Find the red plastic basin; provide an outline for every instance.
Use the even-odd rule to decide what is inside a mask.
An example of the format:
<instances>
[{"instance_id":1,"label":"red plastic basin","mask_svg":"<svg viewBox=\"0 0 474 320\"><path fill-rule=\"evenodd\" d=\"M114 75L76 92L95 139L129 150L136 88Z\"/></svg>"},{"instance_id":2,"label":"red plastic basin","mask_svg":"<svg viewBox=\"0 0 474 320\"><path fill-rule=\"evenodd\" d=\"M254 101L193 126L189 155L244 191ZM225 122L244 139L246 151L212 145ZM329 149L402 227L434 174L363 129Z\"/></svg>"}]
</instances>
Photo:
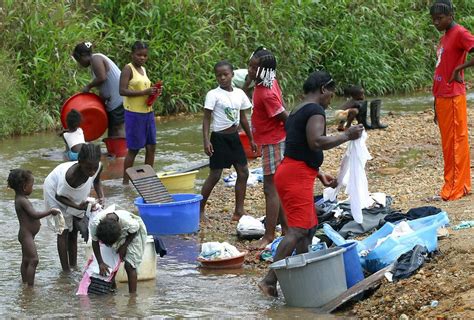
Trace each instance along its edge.
<instances>
[{"instance_id":1,"label":"red plastic basin","mask_svg":"<svg viewBox=\"0 0 474 320\"><path fill-rule=\"evenodd\" d=\"M246 156L249 159L253 159L259 157L261 157L261 146L257 146L257 151L255 154L252 150L250 145L249 140L245 132L244 131L240 131L239 133L239 137L242 145L244 149Z\"/></svg>"},{"instance_id":2,"label":"red plastic basin","mask_svg":"<svg viewBox=\"0 0 474 320\"><path fill-rule=\"evenodd\" d=\"M108 153L117 157L124 157L126 156L128 151L127 148L126 139L123 137L109 137L109 138L102 139L106 145Z\"/></svg>"},{"instance_id":3,"label":"red plastic basin","mask_svg":"<svg viewBox=\"0 0 474 320\"><path fill-rule=\"evenodd\" d=\"M215 269L234 269L241 268L243 265L245 259L245 255L249 252L245 250L238 255L234 257L230 258L212 260L208 260L204 259L198 257L197 259L200 264L202 268Z\"/></svg>"},{"instance_id":4,"label":"red plastic basin","mask_svg":"<svg viewBox=\"0 0 474 320\"><path fill-rule=\"evenodd\" d=\"M92 141L101 137L107 129L108 125L108 120L105 105L98 95L91 93L77 93L68 99L61 108L61 121L64 128L67 128L66 118L68 113L73 109L74 109L81 113L82 117L82 121L80 126L83 130L86 142Z\"/></svg>"}]
</instances>

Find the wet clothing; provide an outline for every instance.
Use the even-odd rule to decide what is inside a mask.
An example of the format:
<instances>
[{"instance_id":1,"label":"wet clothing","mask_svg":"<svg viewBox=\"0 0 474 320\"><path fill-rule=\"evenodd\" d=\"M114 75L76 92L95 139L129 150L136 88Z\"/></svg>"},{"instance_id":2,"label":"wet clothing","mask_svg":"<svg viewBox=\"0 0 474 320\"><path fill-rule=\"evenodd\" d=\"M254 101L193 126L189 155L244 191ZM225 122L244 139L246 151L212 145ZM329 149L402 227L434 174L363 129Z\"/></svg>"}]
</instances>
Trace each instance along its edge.
<instances>
[{"instance_id":1,"label":"wet clothing","mask_svg":"<svg viewBox=\"0 0 474 320\"><path fill-rule=\"evenodd\" d=\"M289 157L285 157L277 169L274 178L275 185L283 208L287 219L288 227L310 229L317 225L318 223L314 202L313 191L315 180L318 174L317 170L309 166L303 161L296 160Z\"/></svg>"},{"instance_id":2,"label":"wet clothing","mask_svg":"<svg viewBox=\"0 0 474 320\"><path fill-rule=\"evenodd\" d=\"M153 112L144 113L134 112L129 111L125 109L125 130L126 136L127 148L131 150L138 150L145 147L147 145L156 145L156 124L154 114Z\"/></svg>"},{"instance_id":3,"label":"wet clothing","mask_svg":"<svg viewBox=\"0 0 474 320\"><path fill-rule=\"evenodd\" d=\"M106 75L106 79L99 87L100 96L105 99L106 111L109 113L123 104L123 99L119 92L119 84L121 71L113 61L102 53L96 53L91 55L92 57L97 56L104 58L108 66L107 74ZM91 67L91 72L94 78L96 77ZM123 124L123 118L122 121Z\"/></svg>"},{"instance_id":4,"label":"wet clothing","mask_svg":"<svg viewBox=\"0 0 474 320\"><path fill-rule=\"evenodd\" d=\"M285 142L283 141L275 144L262 145L262 163L263 175L270 175L275 174L277 168L280 164L284 156L285 146Z\"/></svg>"},{"instance_id":5,"label":"wet clothing","mask_svg":"<svg viewBox=\"0 0 474 320\"><path fill-rule=\"evenodd\" d=\"M256 144L263 145L277 144L285 139L286 135L284 126L284 122L276 118L277 115L285 111L281 91L276 78L271 88L268 88L260 84L256 85L253 94L253 104L254 106L251 119L253 136Z\"/></svg>"},{"instance_id":6,"label":"wet clothing","mask_svg":"<svg viewBox=\"0 0 474 320\"><path fill-rule=\"evenodd\" d=\"M465 84L454 81L450 83L448 83L454 69L465 62L468 52L474 48L474 36L462 26L457 24L445 32L440 41L437 51L437 59L433 85L433 95L436 97L452 97L466 94ZM463 79L464 77L464 73L462 70L460 74Z\"/></svg>"},{"instance_id":7,"label":"wet clothing","mask_svg":"<svg viewBox=\"0 0 474 320\"><path fill-rule=\"evenodd\" d=\"M468 138L467 113L466 95L462 95L450 98L436 97L436 112L441 135L441 139L444 162L444 183L440 195L443 200L455 200L460 198L467 194L471 191L470 148Z\"/></svg>"},{"instance_id":8,"label":"wet clothing","mask_svg":"<svg viewBox=\"0 0 474 320\"><path fill-rule=\"evenodd\" d=\"M444 184L440 194L443 200L455 200L469 193L471 189L470 162L470 151L468 138L466 92L464 82L460 83L456 81L448 82L456 66L463 64L469 51L474 48L474 36L462 26L456 24L444 33L440 41L437 52L437 59L433 85L433 94L435 98L435 109L440 130L444 162ZM460 76L464 78L464 72L460 71Z\"/></svg>"},{"instance_id":9,"label":"wet clothing","mask_svg":"<svg viewBox=\"0 0 474 320\"><path fill-rule=\"evenodd\" d=\"M211 169L218 169L229 168L233 165L239 165L243 166L247 165L247 159L242 145L240 139L238 132L231 133L213 132L211 134L210 141L213 146L214 152L210 159L209 165Z\"/></svg>"},{"instance_id":10,"label":"wet clothing","mask_svg":"<svg viewBox=\"0 0 474 320\"><path fill-rule=\"evenodd\" d=\"M285 157L290 157L295 160L304 161L308 166L318 170L322 163L324 158L322 150L311 150L308 144L306 133L306 128L308 120L315 115L322 115L326 120L324 108L318 104L312 103L308 103L298 109L290 114L286 122L285 127L287 135L285 146ZM327 131L325 127L323 131Z\"/></svg>"},{"instance_id":11,"label":"wet clothing","mask_svg":"<svg viewBox=\"0 0 474 320\"><path fill-rule=\"evenodd\" d=\"M106 209L98 213L90 223L90 234L93 241L99 241L96 232L100 221L104 219L106 215L112 212L118 216L121 229L121 233L118 241L111 246L117 251L125 241L127 236L130 234L137 233L127 248L127 252L125 256L124 261L129 263L133 268L137 269L141 263L144 253L147 237L147 232L146 227L142 220L139 216L124 210L119 210L111 211Z\"/></svg>"},{"instance_id":12,"label":"wet clothing","mask_svg":"<svg viewBox=\"0 0 474 320\"><path fill-rule=\"evenodd\" d=\"M207 93L205 101L204 108L212 111L212 122L211 130L216 132L224 130L234 126L238 126L240 122L240 111L250 109L252 105L249 99L242 89L234 88L231 92L218 87L217 87Z\"/></svg>"},{"instance_id":13,"label":"wet clothing","mask_svg":"<svg viewBox=\"0 0 474 320\"><path fill-rule=\"evenodd\" d=\"M142 65L141 70L143 71L143 75L134 67L132 63L127 64L131 69L132 73L132 77L128 84L128 89L135 91L142 91L151 87L151 82L147 76L145 68ZM146 102L148 98L148 95L144 95L142 96L125 96L123 103L125 110L134 112L139 113L147 113L152 112L152 106L147 106Z\"/></svg>"},{"instance_id":14,"label":"wet clothing","mask_svg":"<svg viewBox=\"0 0 474 320\"><path fill-rule=\"evenodd\" d=\"M84 210L80 210L67 206L56 199L56 194L60 196L66 197L75 203L79 204L86 200L89 195L95 179L100 171L102 166L99 162L99 167L96 173L83 184L76 188L71 187L66 180L66 173L72 166L78 163L76 160L71 162L66 162L59 165L47 176L44 182L43 191L45 205L45 209L49 210L53 208L58 208L62 213L64 217L67 229L71 231L73 230L73 216L81 218L84 216ZM48 224L54 225L51 219L51 216L48 216Z\"/></svg>"}]
</instances>

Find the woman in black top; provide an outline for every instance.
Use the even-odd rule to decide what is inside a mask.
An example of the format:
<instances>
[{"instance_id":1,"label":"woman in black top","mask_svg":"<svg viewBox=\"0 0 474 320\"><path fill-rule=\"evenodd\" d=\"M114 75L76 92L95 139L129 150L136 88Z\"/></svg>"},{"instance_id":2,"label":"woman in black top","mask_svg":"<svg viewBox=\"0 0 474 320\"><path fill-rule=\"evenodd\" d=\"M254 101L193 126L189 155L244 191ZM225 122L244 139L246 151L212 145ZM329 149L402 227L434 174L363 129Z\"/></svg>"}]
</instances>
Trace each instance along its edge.
<instances>
[{"instance_id":1,"label":"woman in black top","mask_svg":"<svg viewBox=\"0 0 474 320\"><path fill-rule=\"evenodd\" d=\"M284 238L279 245L274 260L277 261L291 255L296 248L297 254L308 252L308 246L311 242L317 226L317 217L313 197L313 189L316 176L326 186L336 187L338 181L331 176L318 171L323 161L323 150L328 150L350 140L358 139L364 130L362 125L353 126L343 133L335 136L326 136L326 123L325 110L329 105L334 93L336 86L335 82L327 72L319 71L312 73L305 82L303 87L305 95L303 102L292 111L285 124L287 135L285 143L285 157L275 173L274 180L284 210L288 220L288 230ZM275 272L271 269L258 285L265 295L277 296L276 284L277 280Z\"/></svg>"}]
</instances>

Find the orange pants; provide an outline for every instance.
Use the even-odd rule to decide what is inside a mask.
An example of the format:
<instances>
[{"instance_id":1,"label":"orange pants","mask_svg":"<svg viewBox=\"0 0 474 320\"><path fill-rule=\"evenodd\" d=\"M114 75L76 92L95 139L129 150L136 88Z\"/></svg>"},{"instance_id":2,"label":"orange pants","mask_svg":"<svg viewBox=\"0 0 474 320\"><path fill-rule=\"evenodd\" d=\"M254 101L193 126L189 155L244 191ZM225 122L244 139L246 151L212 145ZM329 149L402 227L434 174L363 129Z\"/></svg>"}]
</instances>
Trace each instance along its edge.
<instances>
[{"instance_id":1,"label":"orange pants","mask_svg":"<svg viewBox=\"0 0 474 320\"><path fill-rule=\"evenodd\" d=\"M455 200L460 198L467 194L471 191L470 160L470 149L468 139L467 110L466 95L457 96L446 98L436 97L436 112L438 123L440 129L444 163L444 185L440 194L443 200Z\"/></svg>"}]
</instances>

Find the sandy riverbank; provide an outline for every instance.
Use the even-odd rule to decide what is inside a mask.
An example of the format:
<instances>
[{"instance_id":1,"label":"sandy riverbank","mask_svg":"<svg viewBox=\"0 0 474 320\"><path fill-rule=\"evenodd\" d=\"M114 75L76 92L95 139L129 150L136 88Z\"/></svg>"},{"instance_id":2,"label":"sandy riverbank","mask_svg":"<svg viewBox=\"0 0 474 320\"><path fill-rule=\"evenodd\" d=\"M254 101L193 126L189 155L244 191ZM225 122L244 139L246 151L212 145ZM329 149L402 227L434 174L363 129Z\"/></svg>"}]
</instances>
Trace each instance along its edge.
<instances>
[{"instance_id":1,"label":"sandy riverbank","mask_svg":"<svg viewBox=\"0 0 474 320\"><path fill-rule=\"evenodd\" d=\"M460 200L452 202L427 202L425 199L437 194L443 182L443 164L438 127L432 122L433 116L431 111L413 114L388 116L382 120L390 126L385 130L370 130L367 144L373 160L369 161L366 168L369 184L369 192L384 192L393 197L394 202L391 206L405 212L411 208L426 205L438 206L448 213L452 226L464 220L474 220L474 198L472 194ZM380 288L369 298L361 302L353 304L344 310L358 317L379 318L383 317L396 318L403 314L411 317L438 316L474 318L474 228L460 231L450 230L450 237L439 241L440 254L424 265L422 271L408 279L393 283L384 282ZM202 229L203 241L228 241L240 248L249 248L252 243L238 241L235 235L236 223L230 221L234 204L234 193L220 182L211 196L207 209L211 224ZM264 215L264 198L261 183L257 186L248 188L245 208L249 214L258 217ZM325 159L322 170L336 175L341 157L345 149L344 145L324 153ZM269 266L256 258L257 251L247 256L246 267L262 273ZM474 141L474 111L471 107L469 111L470 142ZM434 299L440 304L436 308L428 307ZM337 134L334 127L329 126L327 134ZM250 163L250 167L256 167L260 165L259 159ZM321 194L322 186L316 183L315 192Z\"/></svg>"}]
</instances>

